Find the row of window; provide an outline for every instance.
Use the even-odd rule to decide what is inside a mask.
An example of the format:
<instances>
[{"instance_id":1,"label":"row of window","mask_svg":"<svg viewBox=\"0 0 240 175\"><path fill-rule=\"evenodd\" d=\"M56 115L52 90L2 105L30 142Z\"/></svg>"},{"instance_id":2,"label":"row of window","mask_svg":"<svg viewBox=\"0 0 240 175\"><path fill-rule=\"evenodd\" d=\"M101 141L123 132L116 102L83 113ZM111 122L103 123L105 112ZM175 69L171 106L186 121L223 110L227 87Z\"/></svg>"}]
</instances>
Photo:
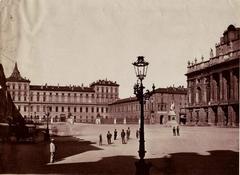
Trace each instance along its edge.
<instances>
[{"instance_id":1,"label":"row of window","mask_svg":"<svg viewBox=\"0 0 240 175\"><path fill-rule=\"evenodd\" d=\"M92 99L72 99L66 98L68 99L64 98L66 99L47 99L43 98L43 99L38 98L35 100L31 97L30 100L31 101L33 102L34 101L40 102L38 101L48 102L52 102L50 103L57 102L68 102L77 103L81 102L85 103L86 102L90 103L93 102ZM12 96L13 101L20 101L27 102L28 100L27 96ZM103 99L99 98L101 99L96 99L95 103L96 102L110 102L114 99Z\"/></svg>"},{"instance_id":2,"label":"row of window","mask_svg":"<svg viewBox=\"0 0 240 175\"><path fill-rule=\"evenodd\" d=\"M95 123L95 119L94 116L88 117L90 116L73 116L74 123L75 122L88 122ZM25 115L24 114L24 118L26 121L30 120L28 121L33 121L37 123L38 122L45 122L47 121L47 117L46 116L42 116L41 118L38 116L32 116L28 117ZM65 119L64 119L56 115L52 120L54 122L64 122L67 120ZM104 117L107 119L108 119L108 116Z\"/></svg>"},{"instance_id":3,"label":"row of window","mask_svg":"<svg viewBox=\"0 0 240 175\"><path fill-rule=\"evenodd\" d=\"M129 105L115 106L112 106L112 108L110 108L111 112L127 112L140 111L140 105L138 104L133 104ZM150 103L151 104L147 103L149 104L144 104L144 110L154 110L157 106L157 110L160 111L167 111L167 103L160 103L156 104ZM180 101L179 106L182 106L184 104L186 107L186 101L185 103L181 103Z\"/></svg>"},{"instance_id":4,"label":"row of window","mask_svg":"<svg viewBox=\"0 0 240 175\"><path fill-rule=\"evenodd\" d=\"M12 89L24 90L28 90L29 85L28 87L27 84L9 84L9 88Z\"/></svg>"},{"instance_id":5,"label":"row of window","mask_svg":"<svg viewBox=\"0 0 240 175\"><path fill-rule=\"evenodd\" d=\"M118 93L118 88L116 87L97 87L97 92L100 92L105 93L103 92L110 93L108 92L113 93ZM17 83L17 84L12 83L14 84L9 84L9 88L15 90L15 89L22 90L28 90L29 88L30 87L26 84L21 84ZM50 94L51 96L51 93Z\"/></svg>"},{"instance_id":6,"label":"row of window","mask_svg":"<svg viewBox=\"0 0 240 175\"><path fill-rule=\"evenodd\" d=\"M26 116L28 115L24 115L24 118L27 119L29 118L30 119L44 120L47 119L47 116L43 115L44 116L35 115L37 116L32 116L32 115L29 117ZM74 120L79 119L92 119L93 121L94 117L95 116L88 117L90 116L73 116L73 118ZM60 119L61 117L57 115L52 119ZM107 115L106 118L108 118Z\"/></svg>"},{"instance_id":7,"label":"row of window","mask_svg":"<svg viewBox=\"0 0 240 175\"><path fill-rule=\"evenodd\" d=\"M113 92L117 93L118 92L118 88L116 87L97 87L96 90L97 88L97 92L100 92L105 93L103 92L109 93L107 92L115 93Z\"/></svg>"},{"instance_id":8,"label":"row of window","mask_svg":"<svg viewBox=\"0 0 240 175\"><path fill-rule=\"evenodd\" d=\"M130 106L128 105L114 106L112 106L111 111L112 112L122 112L127 111L125 112L130 111L139 111L140 109L140 105L138 104L131 104ZM149 109L149 103L146 107L146 104L144 104L144 109L146 109L144 110Z\"/></svg>"},{"instance_id":9,"label":"row of window","mask_svg":"<svg viewBox=\"0 0 240 175\"><path fill-rule=\"evenodd\" d=\"M65 95L59 96L51 97L53 96L46 97L44 94L42 97L37 94L37 96L35 96L36 101L40 101L41 98L43 102L48 101L46 100L51 100L49 101L54 100L59 101L63 100L62 101L66 100L71 101L69 100L76 102L78 101L76 100L79 100L83 98L84 99L81 93L80 96L75 96L73 97L69 95L70 96L63 96ZM109 94L103 95L98 95L97 93L96 97L97 99L100 98L107 98L114 99L118 97L117 95L112 95L114 94L108 95ZM30 97L30 101L35 101L33 100L34 96L31 95ZM85 99L89 99L88 93L87 95L86 93ZM93 100L95 96L94 95L93 93L91 97Z\"/></svg>"},{"instance_id":10,"label":"row of window","mask_svg":"<svg viewBox=\"0 0 240 175\"><path fill-rule=\"evenodd\" d=\"M100 112L102 113L106 112L106 113L108 112L108 108L106 107L78 107L60 106L48 106L42 105L44 106L37 105L35 106L30 106L30 112L62 112L70 112L68 113L74 112L72 113L81 112L79 113L84 112L88 113L91 112L91 113L98 112L96 113ZM19 105L18 104L18 109L23 112L28 112L28 106L24 105L23 106Z\"/></svg>"}]
</instances>

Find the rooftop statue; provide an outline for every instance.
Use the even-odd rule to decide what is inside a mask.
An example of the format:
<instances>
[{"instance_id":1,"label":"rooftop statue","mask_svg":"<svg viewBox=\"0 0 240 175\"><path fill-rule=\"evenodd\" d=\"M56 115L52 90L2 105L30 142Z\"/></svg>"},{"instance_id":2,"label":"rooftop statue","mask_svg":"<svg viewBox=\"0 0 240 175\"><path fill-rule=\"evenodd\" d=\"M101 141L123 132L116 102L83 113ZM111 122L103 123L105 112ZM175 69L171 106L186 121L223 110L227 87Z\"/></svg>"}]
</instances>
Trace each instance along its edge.
<instances>
[{"instance_id":1,"label":"rooftop statue","mask_svg":"<svg viewBox=\"0 0 240 175\"><path fill-rule=\"evenodd\" d=\"M170 106L170 111L173 111L175 108L174 102L172 102Z\"/></svg>"}]
</instances>

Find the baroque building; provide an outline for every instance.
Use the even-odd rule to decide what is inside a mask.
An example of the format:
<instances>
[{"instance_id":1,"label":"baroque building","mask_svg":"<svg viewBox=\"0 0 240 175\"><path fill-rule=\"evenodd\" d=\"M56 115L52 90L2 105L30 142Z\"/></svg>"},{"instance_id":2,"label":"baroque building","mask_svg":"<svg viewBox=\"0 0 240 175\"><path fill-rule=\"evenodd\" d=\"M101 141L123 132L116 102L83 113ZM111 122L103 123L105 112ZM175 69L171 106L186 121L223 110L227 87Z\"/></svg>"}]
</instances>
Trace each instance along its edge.
<instances>
[{"instance_id":1,"label":"baroque building","mask_svg":"<svg viewBox=\"0 0 240 175\"><path fill-rule=\"evenodd\" d=\"M181 86L176 88L177 87L160 88L156 89L154 93L150 98L150 99L145 102L144 107L144 111L145 123L153 124L156 123L161 124L165 124L172 119L168 116L170 109L171 102L175 104L175 110L177 118L176 119L178 123L185 123L185 109L187 102L187 89ZM139 102L136 97L129 97L131 98L120 99L114 102L109 105L110 117L112 120L116 120L116 123L124 123L124 119L128 123L138 123L140 114L140 106Z\"/></svg>"},{"instance_id":2,"label":"baroque building","mask_svg":"<svg viewBox=\"0 0 240 175\"><path fill-rule=\"evenodd\" d=\"M188 99L187 114L187 121L189 124L204 125L233 126L239 126L239 69L240 47L240 28L230 25L224 33L220 39L220 43L216 44L215 48L216 54L214 55L212 48L210 51L210 58L206 62L202 56L201 62L197 62L197 60L193 63L188 62L188 67L186 75L187 77Z\"/></svg>"},{"instance_id":3,"label":"baroque building","mask_svg":"<svg viewBox=\"0 0 240 175\"><path fill-rule=\"evenodd\" d=\"M108 108L108 104L119 99L119 85L115 82L107 80L99 80L93 83L88 87L70 85L72 86L50 86L46 84L44 85L31 85L29 80L22 77L18 69L17 63L15 65L14 70L9 78L7 78L7 87L15 105L16 105L23 117L27 120L38 122L46 121L47 115L53 121L64 121L69 118L73 118L75 122L85 122L94 123L97 118L107 119L109 116Z\"/></svg>"}]
</instances>

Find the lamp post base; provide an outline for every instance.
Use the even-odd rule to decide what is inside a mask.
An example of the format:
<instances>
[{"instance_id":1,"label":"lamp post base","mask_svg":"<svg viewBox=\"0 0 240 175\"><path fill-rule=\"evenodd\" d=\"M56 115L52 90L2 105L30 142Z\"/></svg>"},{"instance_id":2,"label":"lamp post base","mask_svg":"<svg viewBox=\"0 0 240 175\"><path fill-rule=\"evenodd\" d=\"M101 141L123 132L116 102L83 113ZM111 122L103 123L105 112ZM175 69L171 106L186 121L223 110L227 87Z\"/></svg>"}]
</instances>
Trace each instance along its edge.
<instances>
[{"instance_id":1,"label":"lamp post base","mask_svg":"<svg viewBox=\"0 0 240 175\"><path fill-rule=\"evenodd\" d=\"M45 142L46 141L50 141L50 137L49 130L47 129L45 134L44 137Z\"/></svg>"},{"instance_id":2,"label":"lamp post base","mask_svg":"<svg viewBox=\"0 0 240 175\"><path fill-rule=\"evenodd\" d=\"M140 159L140 160L135 162L136 170L136 171L135 175L149 175L150 169L152 165L150 162L146 163L145 163L144 159Z\"/></svg>"}]
</instances>

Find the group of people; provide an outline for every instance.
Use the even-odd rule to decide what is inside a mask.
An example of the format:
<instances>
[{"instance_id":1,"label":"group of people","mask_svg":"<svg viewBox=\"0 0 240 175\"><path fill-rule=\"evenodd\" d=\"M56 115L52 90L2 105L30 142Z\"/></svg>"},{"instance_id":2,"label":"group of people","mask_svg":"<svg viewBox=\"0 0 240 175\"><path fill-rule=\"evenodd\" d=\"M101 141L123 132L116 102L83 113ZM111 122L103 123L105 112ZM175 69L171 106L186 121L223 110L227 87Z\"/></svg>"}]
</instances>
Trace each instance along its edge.
<instances>
[{"instance_id":1,"label":"group of people","mask_svg":"<svg viewBox=\"0 0 240 175\"><path fill-rule=\"evenodd\" d=\"M120 135L121 136L122 144L126 144L127 142L130 138L131 131L129 127L127 127L129 128L125 131L123 128ZM106 136L107 138L107 144L111 144L112 142L112 135L110 131L108 131ZM117 140L118 134L118 132L116 128L113 133L114 137L114 140ZM99 145L102 146L103 138L102 139L102 134L100 134L99 137Z\"/></svg>"},{"instance_id":2,"label":"group of people","mask_svg":"<svg viewBox=\"0 0 240 175\"><path fill-rule=\"evenodd\" d=\"M180 130L179 126L175 126L177 127L173 126L173 136L180 136Z\"/></svg>"},{"instance_id":3,"label":"group of people","mask_svg":"<svg viewBox=\"0 0 240 175\"><path fill-rule=\"evenodd\" d=\"M129 139L130 139L130 137L131 131L129 127L128 128L126 131L126 133L124 129L123 128L120 135L121 135L122 144L126 144ZM54 139L51 139L50 146L50 163L53 163L55 160L56 144L55 146ZM173 126L173 136L180 136L180 130L179 126ZM107 135L107 143L110 144L112 143L112 135L110 131L108 131L106 137ZM114 140L117 140L118 134L118 132L116 128L113 133L114 133ZM99 145L102 146L103 138L102 139L102 134L100 134L99 137ZM138 140L140 133L140 131L138 130L136 130L136 137ZM127 138L127 141L126 140Z\"/></svg>"}]
</instances>

